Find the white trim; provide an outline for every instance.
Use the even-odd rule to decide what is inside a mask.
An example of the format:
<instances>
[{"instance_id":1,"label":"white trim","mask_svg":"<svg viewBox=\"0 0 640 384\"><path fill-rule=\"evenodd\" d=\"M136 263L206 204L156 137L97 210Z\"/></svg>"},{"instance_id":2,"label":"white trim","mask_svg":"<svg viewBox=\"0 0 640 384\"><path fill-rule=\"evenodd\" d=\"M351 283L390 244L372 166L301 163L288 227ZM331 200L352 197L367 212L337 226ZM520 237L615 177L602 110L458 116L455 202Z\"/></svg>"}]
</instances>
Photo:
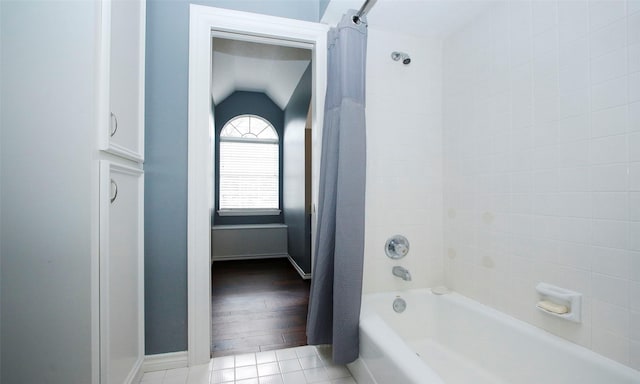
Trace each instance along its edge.
<instances>
[{"instance_id":1,"label":"white trim","mask_svg":"<svg viewBox=\"0 0 640 384\"><path fill-rule=\"evenodd\" d=\"M228 261L243 260L266 259L286 258L290 258L289 254L278 253L276 254L262 254L240 255L229 255L213 257L211 258L211 262L220 261Z\"/></svg>"},{"instance_id":2,"label":"white trim","mask_svg":"<svg viewBox=\"0 0 640 384\"><path fill-rule=\"evenodd\" d=\"M181 351L179 352L175 352L152 355L145 356L143 365L142 366L144 372L149 372L172 369L187 367L188 365L188 355L187 351Z\"/></svg>"},{"instance_id":3,"label":"white trim","mask_svg":"<svg viewBox=\"0 0 640 384\"><path fill-rule=\"evenodd\" d=\"M281 211L280 209L221 209L217 211L219 216L267 216L272 215L270 216L280 215Z\"/></svg>"},{"instance_id":4,"label":"white trim","mask_svg":"<svg viewBox=\"0 0 640 384\"><path fill-rule=\"evenodd\" d=\"M287 224L275 223L270 224L242 224L220 225L216 225L212 226L212 230L228 230L249 229L261 229L284 228L288 228Z\"/></svg>"},{"instance_id":5,"label":"white trim","mask_svg":"<svg viewBox=\"0 0 640 384\"><path fill-rule=\"evenodd\" d=\"M239 40L254 41L266 38L276 39L278 44L287 46L312 45L312 110L313 134L312 201L317 201L321 136L326 78L327 26L322 24L191 4L189 30L189 67L188 158L188 357L189 365L205 364L210 359L210 248L212 200L213 192L212 183L213 167L211 163L212 153L209 125L211 109L210 104L211 64L211 38L219 34Z\"/></svg>"},{"instance_id":6,"label":"white trim","mask_svg":"<svg viewBox=\"0 0 640 384\"><path fill-rule=\"evenodd\" d=\"M237 137L233 137L225 136L227 137L220 136L220 142L252 143L265 144L278 144L280 143L279 139L269 139L251 138Z\"/></svg>"},{"instance_id":7,"label":"white trim","mask_svg":"<svg viewBox=\"0 0 640 384\"><path fill-rule=\"evenodd\" d=\"M144 359L145 358L141 357L145 355L141 355L141 356L136 362L135 366L127 377L124 382L126 384L136 384L140 383L141 380L144 373L143 368Z\"/></svg>"},{"instance_id":8,"label":"white trim","mask_svg":"<svg viewBox=\"0 0 640 384\"><path fill-rule=\"evenodd\" d=\"M259 43L271 45L283 45L282 42L283 39L279 38L263 36L251 35L248 39L244 39L235 32L227 32L217 29L214 31L212 31L211 37L228 39L233 40L242 40L249 41L255 43ZM286 46L292 48L296 48L312 50L314 49L314 44L310 43L307 43L300 41L287 40ZM288 20L293 20L291 19L285 19Z\"/></svg>"},{"instance_id":9,"label":"white trim","mask_svg":"<svg viewBox=\"0 0 640 384\"><path fill-rule=\"evenodd\" d=\"M288 258L293 267L304 280L308 280L312 278L312 277L311 273L305 273L304 271L290 255L287 255Z\"/></svg>"},{"instance_id":10,"label":"white trim","mask_svg":"<svg viewBox=\"0 0 640 384\"><path fill-rule=\"evenodd\" d=\"M103 150L109 153L137 162L142 163L144 160L143 156L139 153L133 151L123 146L110 142L107 147L107 148ZM144 130L140 130L138 131L144 132Z\"/></svg>"}]
</instances>

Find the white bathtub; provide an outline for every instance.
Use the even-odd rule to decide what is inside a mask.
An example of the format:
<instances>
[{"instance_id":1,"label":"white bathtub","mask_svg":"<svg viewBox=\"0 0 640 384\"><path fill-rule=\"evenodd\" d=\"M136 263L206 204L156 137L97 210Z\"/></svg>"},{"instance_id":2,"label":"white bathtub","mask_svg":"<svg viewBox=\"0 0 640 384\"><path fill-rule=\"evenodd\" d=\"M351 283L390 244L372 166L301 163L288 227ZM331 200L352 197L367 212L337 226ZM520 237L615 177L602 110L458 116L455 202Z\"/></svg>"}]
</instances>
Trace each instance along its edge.
<instances>
[{"instance_id":1,"label":"white bathtub","mask_svg":"<svg viewBox=\"0 0 640 384\"><path fill-rule=\"evenodd\" d=\"M623 384L640 383L640 372L608 359L591 351L455 293L438 296L425 289L402 292L364 295L360 325L360 358L350 367L359 383L398 384L535 384ZM392 304L397 295L407 301L407 310L400 314L393 311Z\"/></svg>"}]
</instances>

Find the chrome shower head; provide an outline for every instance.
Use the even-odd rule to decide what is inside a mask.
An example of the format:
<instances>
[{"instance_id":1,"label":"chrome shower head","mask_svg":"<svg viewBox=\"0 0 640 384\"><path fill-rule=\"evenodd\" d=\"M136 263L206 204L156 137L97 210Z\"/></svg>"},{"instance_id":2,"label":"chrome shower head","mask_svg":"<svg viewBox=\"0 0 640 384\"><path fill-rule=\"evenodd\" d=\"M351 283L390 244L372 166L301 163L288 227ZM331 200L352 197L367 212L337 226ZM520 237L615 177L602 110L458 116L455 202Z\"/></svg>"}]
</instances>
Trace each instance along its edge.
<instances>
[{"instance_id":1,"label":"chrome shower head","mask_svg":"<svg viewBox=\"0 0 640 384\"><path fill-rule=\"evenodd\" d=\"M402 60L403 65L407 65L411 63L411 59L407 53L395 51L391 53L391 58L395 61L397 61Z\"/></svg>"}]
</instances>

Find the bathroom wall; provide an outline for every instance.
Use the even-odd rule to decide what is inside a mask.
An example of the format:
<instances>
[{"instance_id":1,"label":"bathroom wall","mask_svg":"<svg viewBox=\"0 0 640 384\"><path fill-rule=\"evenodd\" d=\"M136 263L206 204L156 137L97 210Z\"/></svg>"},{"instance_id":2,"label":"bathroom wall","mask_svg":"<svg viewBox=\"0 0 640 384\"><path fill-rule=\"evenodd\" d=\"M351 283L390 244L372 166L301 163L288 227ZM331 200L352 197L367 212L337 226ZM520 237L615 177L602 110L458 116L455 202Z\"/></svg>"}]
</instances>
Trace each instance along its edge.
<instances>
[{"instance_id":1,"label":"bathroom wall","mask_svg":"<svg viewBox=\"0 0 640 384\"><path fill-rule=\"evenodd\" d=\"M97 178L95 114L97 62L95 58L98 5L92 2L2 1L0 44L2 53L0 135L0 192L2 196L0 226L2 272L0 276L2 324L0 331L0 344L3 350L0 377L1 383L90 383L98 368L92 366L92 259L98 255L95 250L97 231L96 211L98 204Z\"/></svg>"},{"instance_id":2,"label":"bathroom wall","mask_svg":"<svg viewBox=\"0 0 640 384\"><path fill-rule=\"evenodd\" d=\"M499 4L444 41L444 184L445 268L447 285L461 293L640 370L640 162L640 1L522 1ZM583 293L583 323L570 323L536 311L535 285L543 281Z\"/></svg>"},{"instance_id":3,"label":"bathroom wall","mask_svg":"<svg viewBox=\"0 0 640 384\"><path fill-rule=\"evenodd\" d=\"M307 115L309 110L312 93L312 65L309 64L292 95L284 111L284 134L282 138L283 156L283 210L284 222L288 228L288 254L305 273L311 274L311 252L310 223L308 219L306 203L305 166L305 130Z\"/></svg>"},{"instance_id":4,"label":"bathroom wall","mask_svg":"<svg viewBox=\"0 0 640 384\"><path fill-rule=\"evenodd\" d=\"M442 46L440 40L416 37L380 29L373 22L368 27L366 112L367 128L367 170L365 234L364 293L433 286L442 283L442 141L441 105L442 75ZM411 245L410 253L403 260L395 262L385 256L384 247L386 239L396 234L401 234L407 237ZM393 265L402 265L412 273L413 281L406 282L391 274ZM412 64L406 65L392 60L390 56L392 51L403 51L411 54Z\"/></svg>"}]
</instances>

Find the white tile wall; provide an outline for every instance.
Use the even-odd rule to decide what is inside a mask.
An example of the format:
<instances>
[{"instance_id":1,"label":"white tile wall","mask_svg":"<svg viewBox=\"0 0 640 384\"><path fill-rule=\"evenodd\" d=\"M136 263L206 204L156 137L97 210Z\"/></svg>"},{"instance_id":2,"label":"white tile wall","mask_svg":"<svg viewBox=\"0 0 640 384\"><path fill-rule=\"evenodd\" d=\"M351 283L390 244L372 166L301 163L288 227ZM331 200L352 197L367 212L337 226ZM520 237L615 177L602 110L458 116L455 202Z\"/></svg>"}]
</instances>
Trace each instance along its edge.
<instances>
[{"instance_id":1,"label":"white tile wall","mask_svg":"<svg viewBox=\"0 0 640 384\"><path fill-rule=\"evenodd\" d=\"M367 61L367 183L365 240L364 293L433 286L442 283L443 205L442 198L442 45L440 40L430 40L377 29L369 25ZM387 258L384 252L385 240L396 234L401 234L407 237L411 245L410 253L402 261L395 262ZM392 275L391 270L394 265L402 265L410 271L413 278L411 282L406 282ZM393 61L390 57L392 51L402 51L410 54L412 62L409 66Z\"/></svg>"},{"instance_id":2,"label":"white tile wall","mask_svg":"<svg viewBox=\"0 0 640 384\"><path fill-rule=\"evenodd\" d=\"M445 283L464 294L640 370L640 184L640 9L640 0L558 0L532 1L502 2L444 40L443 50L444 232ZM535 311L535 285L542 280L584 293L583 324L568 324Z\"/></svg>"}]
</instances>

